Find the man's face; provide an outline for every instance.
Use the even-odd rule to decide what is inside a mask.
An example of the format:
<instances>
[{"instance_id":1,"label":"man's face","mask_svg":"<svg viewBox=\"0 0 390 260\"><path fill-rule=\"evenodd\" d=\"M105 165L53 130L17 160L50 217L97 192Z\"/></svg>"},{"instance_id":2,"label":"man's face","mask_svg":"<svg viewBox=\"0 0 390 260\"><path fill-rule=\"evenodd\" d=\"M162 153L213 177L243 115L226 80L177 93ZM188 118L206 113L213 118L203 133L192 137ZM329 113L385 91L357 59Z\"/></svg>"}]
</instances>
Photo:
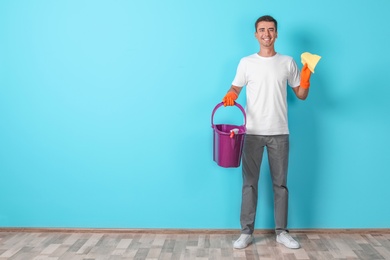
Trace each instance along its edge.
<instances>
[{"instance_id":1,"label":"man's face","mask_svg":"<svg viewBox=\"0 0 390 260\"><path fill-rule=\"evenodd\" d=\"M255 33L255 37L256 37L261 47L272 47L274 44L276 40L277 36L277 34L274 22L272 22L262 21L257 24L257 29Z\"/></svg>"}]
</instances>

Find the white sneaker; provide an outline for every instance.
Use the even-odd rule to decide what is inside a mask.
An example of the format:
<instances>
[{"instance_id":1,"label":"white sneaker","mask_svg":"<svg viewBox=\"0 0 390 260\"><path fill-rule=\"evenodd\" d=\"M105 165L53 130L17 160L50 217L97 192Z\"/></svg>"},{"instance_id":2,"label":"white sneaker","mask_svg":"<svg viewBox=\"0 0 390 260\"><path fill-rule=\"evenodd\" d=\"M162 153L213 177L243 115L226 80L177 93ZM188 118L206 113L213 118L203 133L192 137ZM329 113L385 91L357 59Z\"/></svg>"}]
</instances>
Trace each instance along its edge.
<instances>
[{"instance_id":1,"label":"white sneaker","mask_svg":"<svg viewBox=\"0 0 390 260\"><path fill-rule=\"evenodd\" d=\"M246 248L249 244L253 242L253 236L250 234L241 234L241 236L235 241L233 246L234 246L235 249L241 249Z\"/></svg>"},{"instance_id":2,"label":"white sneaker","mask_svg":"<svg viewBox=\"0 0 390 260\"><path fill-rule=\"evenodd\" d=\"M277 236L276 240L277 242L282 244L288 248L292 249L296 249L300 248L300 244L294 239L292 238L288 232L284 231L278 235Z\"/></svg>"}]
</instances>

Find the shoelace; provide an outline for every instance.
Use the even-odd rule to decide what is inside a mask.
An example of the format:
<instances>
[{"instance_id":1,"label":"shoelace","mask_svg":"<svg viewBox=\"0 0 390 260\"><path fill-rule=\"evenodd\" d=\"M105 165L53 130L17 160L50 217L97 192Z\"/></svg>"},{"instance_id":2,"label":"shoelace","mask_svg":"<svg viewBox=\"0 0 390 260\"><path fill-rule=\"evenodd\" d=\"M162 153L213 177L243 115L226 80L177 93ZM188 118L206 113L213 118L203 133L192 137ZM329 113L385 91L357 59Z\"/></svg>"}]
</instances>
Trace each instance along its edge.
<instances>
[{"instance_id":1,"label":"shoelace","mask_svg":"<svg viewBox=\"0 0 390 260\"><path fill-rule=\"evenodd\" d=\"M290 241L288 242L295 242L295 241L287 232L283 232L281 235L282 235Z\"/></svg>"},{"instance_id":2,"label":"shoelace","mask_svg":"<svg viewBox=\"0 0 390 260\"><path fill-rule=\"evenodd\" d=\"M244 241L248 238L250 237L246 237L240 236L238 240L238 242L240 242Z\"/></svg>"}]
</instances>

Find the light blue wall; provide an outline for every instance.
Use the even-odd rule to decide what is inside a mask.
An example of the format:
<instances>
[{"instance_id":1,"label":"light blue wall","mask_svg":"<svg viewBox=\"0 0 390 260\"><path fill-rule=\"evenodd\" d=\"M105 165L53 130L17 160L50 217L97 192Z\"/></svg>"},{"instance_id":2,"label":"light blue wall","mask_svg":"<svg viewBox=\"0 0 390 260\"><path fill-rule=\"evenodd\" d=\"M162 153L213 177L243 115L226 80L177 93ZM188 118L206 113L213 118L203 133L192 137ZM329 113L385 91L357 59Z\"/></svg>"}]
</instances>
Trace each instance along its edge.
<instances>
[{"instance_id":1,"label":"light blue wall","mask_svg":"<svg viewBox=\"0 0 390 260\"><path fill-rule=\"evenodd\" d=\"M312 78L312 85L308 101L299 101L289 93L291 148L289 180L290 196L289 228L390 228L390 188L389 149L390 116L389 59L390 31L387 27L390 2L383 0L331 1L288 0L266 1L245 0L210 1L156 0L134 1L58 0L2 0L0 8L0 227L164 228L191 228L238 229L241 192L241 169L221 169L212 160L212 130L210 126L211 111L229 88L240 58L258 51L258 46L253 34L253 23L261 15L270 14L279 20L279 36L276 47L278 52L293 56L301 67L299 55L306 50L323 56ZM262 169L257 228L273 228L272 190L266 163ZM216 120L241 122L241 115L233 107L217 110ZM245 104L245 95L239 97L239 103Z\"/></svg>"}]
</instances>

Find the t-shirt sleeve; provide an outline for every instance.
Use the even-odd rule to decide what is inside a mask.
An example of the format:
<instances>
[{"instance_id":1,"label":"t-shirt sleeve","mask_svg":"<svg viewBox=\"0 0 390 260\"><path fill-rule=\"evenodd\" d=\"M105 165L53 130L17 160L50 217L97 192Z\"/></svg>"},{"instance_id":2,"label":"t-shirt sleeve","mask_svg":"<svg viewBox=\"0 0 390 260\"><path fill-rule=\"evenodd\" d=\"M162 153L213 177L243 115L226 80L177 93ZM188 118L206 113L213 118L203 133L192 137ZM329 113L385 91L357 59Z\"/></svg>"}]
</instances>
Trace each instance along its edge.
<instances>
[{"instance_id":1,"label":"t-shirt sleeve","mask_svg":"<svg viewBox=\"0 0 390 260\"><path fill-rule=\"evenodd\" d=\"M239 87L243 87L243 86L247 85L246 72L246 68L245 61L242 59L241 59L237 68L235 77L232 83L232 85Z\"/></svg>"},{"instance_id":2,"label":"t-shirt sleeve","mask_svg":"<svg viewBox=\"0 0 390 260\"><path fill-rule=\"evenodd\" d=\"M288 79L288 84L289 86L294 88L299 86L300 84L300 72L296 63L292 58L291 60L290 67L290 71Z\"/></svg>"}]
</instances>

